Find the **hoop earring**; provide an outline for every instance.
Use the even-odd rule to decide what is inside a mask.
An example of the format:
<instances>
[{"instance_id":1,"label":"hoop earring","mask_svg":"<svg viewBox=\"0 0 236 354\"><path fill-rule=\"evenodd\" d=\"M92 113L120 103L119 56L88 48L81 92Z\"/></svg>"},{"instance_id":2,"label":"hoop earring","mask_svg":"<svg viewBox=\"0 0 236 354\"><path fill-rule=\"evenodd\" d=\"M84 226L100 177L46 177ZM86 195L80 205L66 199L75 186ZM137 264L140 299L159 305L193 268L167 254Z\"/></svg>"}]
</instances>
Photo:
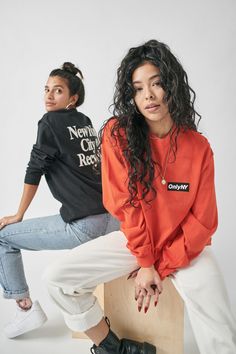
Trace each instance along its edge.
<instances>
[{"instance_id":1,"label":"hoop earring","mask_svg":"<svg viewBox=\"0 0 236 354\"><path fill-rule=\"evenodd\" d=\"M69 110L69 108L72 104L73 103L69 103L65 108L67 110Z\"/></svg>"}]
</instances>

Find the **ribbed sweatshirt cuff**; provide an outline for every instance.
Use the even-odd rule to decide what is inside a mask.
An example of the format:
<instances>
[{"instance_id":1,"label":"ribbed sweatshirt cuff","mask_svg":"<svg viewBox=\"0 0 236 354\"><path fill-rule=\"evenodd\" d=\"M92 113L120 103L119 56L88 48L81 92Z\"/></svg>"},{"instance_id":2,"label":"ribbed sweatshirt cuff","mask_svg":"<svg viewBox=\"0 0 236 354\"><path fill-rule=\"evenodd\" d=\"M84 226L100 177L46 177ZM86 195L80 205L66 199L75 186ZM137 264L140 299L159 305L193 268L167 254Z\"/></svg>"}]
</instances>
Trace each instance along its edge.
<instances>
[{"instance_id":1,"label":"ribbed sweatshirt cuff","mask_svg":"<svg viewBox=\"0 0 236 354\"><path fill-rule=\"evenodd\" d=\"M39 185L41 178L41 176L32 176L26 175L24 181L24 183L34 185Z\"/></svg>"},{"instance_id":2,"label":"ribbed sweatshirt cuff","mask_svg":"<svg viewBox=\"0 0 236 354\"><path fill-rule=\"evenodd\" d=\"M154 255L147 255L149 256L142 257L136 256L137 261L140 266L146 268L150 267L155 264L155 260L153 256Z\"/></svg>"}]
</instances>

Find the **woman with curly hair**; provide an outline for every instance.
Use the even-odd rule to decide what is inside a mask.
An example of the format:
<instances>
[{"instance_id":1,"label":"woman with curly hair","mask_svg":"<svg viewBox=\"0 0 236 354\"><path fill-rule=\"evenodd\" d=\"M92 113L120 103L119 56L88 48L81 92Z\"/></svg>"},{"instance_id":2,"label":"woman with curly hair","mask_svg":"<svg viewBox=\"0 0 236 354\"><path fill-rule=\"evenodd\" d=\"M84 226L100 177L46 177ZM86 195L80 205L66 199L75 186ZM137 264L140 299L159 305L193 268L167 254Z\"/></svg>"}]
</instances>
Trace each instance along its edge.
<instances>
[{"instance_id":1,"label":"woman with curly hair","mask_svg":"<svg viewBox=\"0 0 236 354\"><path fill-rule=\"evenodd\" d=\"M187 75L181 64L166 45L154 39L136 48L131 48L119 67L114 100L114 116L106 122L101 132L103 200L107 210L121 221L121 230L99 238L71 251L69 255L49 268L45 275L50 294L63 313L67 324L73 330L83 331L95 342L90 352L108 354L118 353L127 354L153 354L157 350L149 343L138 343L125 339L119 340L115 334L111 331L93 294L95 287L99 284L127 274L135 275L135 284L134 295L139 311L147 312L152 298L156 307L162 289L162 282L165 277L169 277L184 301L200 352L204 354L236 354L236 342L235 321L231 314L224 283L221 275L210 249L211 239L217 227L217 211L214 182L214 171L213 152L206 138L197 131L198 122L201 117L194 109L195 93L189 86Z\"/></svg>"}]
</instances>

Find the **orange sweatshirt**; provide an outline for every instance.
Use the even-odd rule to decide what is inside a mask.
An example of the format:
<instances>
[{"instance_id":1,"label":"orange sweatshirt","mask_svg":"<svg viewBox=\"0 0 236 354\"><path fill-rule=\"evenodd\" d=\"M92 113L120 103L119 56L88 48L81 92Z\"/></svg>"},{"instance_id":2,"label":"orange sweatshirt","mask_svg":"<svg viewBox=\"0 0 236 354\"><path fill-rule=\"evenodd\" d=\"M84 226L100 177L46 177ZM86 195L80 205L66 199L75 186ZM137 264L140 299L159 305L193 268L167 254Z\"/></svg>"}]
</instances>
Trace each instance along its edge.
<instances>
[{"instance_id":1,"label":"orange sweatshirt","mask_svg":"<svg viewBox=\"0 0 236 354\"><path fill-rule=\"evenodd\" d=\"M180 268L184 267L203 250L205 246L211 244L211 237L217 227L217 210L214 183L214 170L213 153L206 138L197 132L188 130L180 132L177 139L177 149L176 158L173 163L173 154L170 153L165 175L166 185L162 185L158 166L155 171L156 178L153 183L157 193L156 198L148 205L144 200L138 201L138 207L134 207L129 204L128 179L128 163L123 155L119 141L110 136L110 128L115 120L111 120L107 125L104 131L102 146L102 173L103 199L104 205L109 212L120 220L121 228L127 239L127 246L132 254L136 256L138 264L142 267L148 267L154 264L162 279ZM163 138L158 138L150 134L150 143L154 161L160 161L162 168L168 154L170 139L169 135ZM139 196L141 189L138 184Z\"/></svg>"}]
</instances>

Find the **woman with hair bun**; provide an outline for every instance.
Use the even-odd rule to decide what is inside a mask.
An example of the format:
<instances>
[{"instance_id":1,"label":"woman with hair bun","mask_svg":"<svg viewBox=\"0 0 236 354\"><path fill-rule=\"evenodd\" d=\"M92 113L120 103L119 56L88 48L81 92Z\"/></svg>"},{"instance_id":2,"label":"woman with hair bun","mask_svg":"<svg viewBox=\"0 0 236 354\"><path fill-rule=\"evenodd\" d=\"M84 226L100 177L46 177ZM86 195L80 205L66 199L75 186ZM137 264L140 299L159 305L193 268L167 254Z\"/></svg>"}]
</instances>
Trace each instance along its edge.
<instances>
[{"instance_id":1,"label":"woman with hair bun","mask_svg":"<svg viewBox=\"0 0 236 354\"><path fill-rule=\"evenodd\" d=\"M47 318L38 301L32 302L25 277L22 258L20 250L53 250L70 249L106 233L119 229L119 224L116 219L109 215L103 206L102 199L101 176L94 168L96 161L95 150L98 142L96 133L89 118L76 110L84 101L85 93L82 72L71 63L65 62L61 69L56 69L51 72L45 86L45 92L44 99L47 112L38 123L37 140L31 152L30 160L26 171L24 189L17 213L12 216L6 216L0 219L0 280L4 297L8 299L15 299L17 304L16 316L5 328L5 333L10 339L37 328L43 324ZM36 193L42 175L45 175L46 181L54 198L61 202L60 214L22 221L24 215Z\"/></svg>"},{"instance_id":2,"label":"woman with hair bun","mask_svg":"<svg viewBox=\"0 0 236 354\"><path fill-rule=\"evenodd\" d=\"M157 349L147 343L139 343L126 339L119 339L111 330L92 291L97 285L128 274L135 278L134 298L137 304L137 310L147 312L151 305L157 305L162 292L162 282L165 277L169 277L184 301L199 349L201 354L236 354L236 338L235 321L231 312L223 279L210 249L211 239L217 227L217 211L214 182L214 171L213 152L206 138L197 131L199 117L194 107L195 93L188 84L188 77L181 64L166 45L155 40L151 40L140 46L130 49L118 68L114 105L114 116L106 122L102 134L102 180L104 205L111 214L118 218L121 223L121 230L101 237L72 250L48 269L44 276L50 293L56 304L62 310L67 325L73 330L84 331L94 343L90 353L99 354L155 354Z\"/></svg>"}]
</instances>

